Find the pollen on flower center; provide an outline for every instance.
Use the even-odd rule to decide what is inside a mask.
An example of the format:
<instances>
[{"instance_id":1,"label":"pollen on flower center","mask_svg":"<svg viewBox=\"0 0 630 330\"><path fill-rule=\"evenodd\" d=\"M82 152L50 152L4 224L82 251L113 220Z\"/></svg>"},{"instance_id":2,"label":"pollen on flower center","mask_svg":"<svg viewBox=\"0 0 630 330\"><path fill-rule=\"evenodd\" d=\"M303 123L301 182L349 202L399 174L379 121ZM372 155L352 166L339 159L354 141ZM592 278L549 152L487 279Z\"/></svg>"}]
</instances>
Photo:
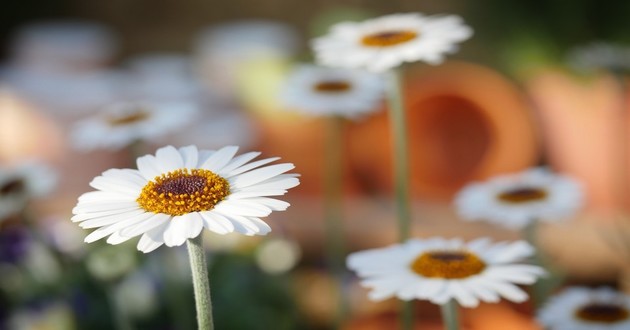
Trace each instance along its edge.
<instances>
[{"instance_id":1,"label":"pollen on flower center","mask_svg":"<svg viewBox=\"0 0 630 330\"><path fill-rule=\"evenodd\" d=\"M592 303L594 304L589 304L582 307L575 312L576 317L584 321L602 323L614 323L626 320L630 317L630 312L621 306L608 303Z\"/></svg>"},{"instance_id":2,"label":"pollen on flower center","mask_svg":"<svg viewBox=\"0 0 630 330\"><path fill-rule=\"evenodd\" d=\"M425 277L434 278L459 279L469 277L480 273L484 270L486 266L484 262L474 254L466 251L428 251L417 257L410 265L411 269L416 273Z\"/></svg>"},{"instance_id":3,"label":"pollen on flower center","mask_svg":"<svg viewBox=\"0 0 630 330\"><path fill-rule=\"evenodd\" d=\"M331 80L327 81L323 81L318 83L313 86L313 89L318 92L329 93L336 93L343 92L347 91L351 89L351 85L349 82L341 80Z\"/></svg>"},{"instance_id":4,"label":"pollen on flower center","mask_svg":"<svg viewBox=\"0 0 630 330\"><path fill-rule=\"evenodd\" d=\"M149 112L139 109L134 112L128 114L116 116L111 116L107 118L108 123L112 126L121 126L139 122L143 121L149 118Z\"/></svg>"},{"instance_id":5,"label":"pollen on flower center","mask_svg":"<svg viewBox=\"0 0 630 330\"><path fill-rule=\"evenodd\" d=\"M144 210L155 213L163 213L175 216L194 212L207 211L213 209L216 205L227 197L230 193L229 184L227 180L211 171L203 169L178 169L157 177L145 185L136 201Z\"/></svg>"},{"instance_id":6,"label":"pollen on flower center","mask_svg":"<svg viewBox=\"0 0 630 330\"><path fill-rule=\"evenodd\" d=\"M509 203L524 203L544 200L548 194L546 190L540 188L530 187L522 187L510 190L501 193L496 197L501 201Z\"/></svg>"},{"instance_id":7,"label":"pollen on flower center","mask_svg":"<svg viewBox=\"0 0 630 330\"><path fill-rule=\"evenodd\" d=\"M390 31L386 31L369 34L362 37L361 42L363 45L373 47L384 47L393 46L407 42L417 38L418 37L418 33L414 31L404 30L392 30Z\"/></svg>"}]
</instances>

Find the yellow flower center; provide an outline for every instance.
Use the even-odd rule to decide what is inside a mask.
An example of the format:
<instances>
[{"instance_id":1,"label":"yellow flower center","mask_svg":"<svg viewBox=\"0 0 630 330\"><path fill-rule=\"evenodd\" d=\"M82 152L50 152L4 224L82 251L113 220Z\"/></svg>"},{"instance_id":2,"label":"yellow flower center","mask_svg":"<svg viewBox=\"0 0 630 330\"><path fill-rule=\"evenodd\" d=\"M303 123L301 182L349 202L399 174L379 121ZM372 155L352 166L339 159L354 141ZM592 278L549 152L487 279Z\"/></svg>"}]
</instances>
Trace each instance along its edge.
<instances>
[{"instance_id":1,"label":"yellow flower center","mask_svg":"<svg viewBox=\"0 0 630 330\"><path fill-rule=\"evenodd\" d=\"M347 91L351 89L351 84L346 81L338 80L330 80L328 81L323 81L318 83L313 86L313 89L318 92L327 93L338 93Z\"/></svg>"},{"instance_id":2,"label":"yellow flower center","mask_svg":"<svg viewBox=\"0 0 630 330\"><path fill-rule=\"evenodd\" d=\"M136 111L123 115L111 116L107 118L108 123L112 126L122 126L131 124L143 121L149 118L150 114L148 112L141 109L136 110Z\"/></svg>"},{"instance_id":3,"label":"yellow flower center","mask_svg":"<svg viewBox=\"0 0 630 330\"><path fill-rule=\"evenodd\" d=\"M8 195L20 193L24 191L26 187L25 188L25 183L22 179L18 178L14 178L14 179L8 181L0 185L0 196L6 196Z\"/></svg>"},{"instance_id":4,"label":"yellow flower center","mask_svg":"<svg viewBox=\"0 0 630 330\"><path fill-rule=\"evenodd\" d=\"M515 204L532 202L544 200L548 194L546 190L540 188L528 187L522 187L502 192L496 197L501 201Z\"/></svg>"},{"instance_id":5,"label":"yellow flower center","mask_svg":"<svg viewBox=\"0 0 630 330\"><path fill-rule=\"evenodd\" d=\"M411 269L416 273L425 277L433 278L456 279L466 278L480 273L485 269L486 265L481 259L474 254L466 251L428 251L417 257L410 265Z\"/></svg>"},{"instance_id":6,"label":"yellow flower center","mask_svg":"<svg viewBox=\"0 0 630 330\"><path fill-rule=\"evenodd\" d=\"M203 169L178 169L154 178L145 185L136 201L144 210L155 213L163 213L175 216L194 212L207 211L213 209L216 205L227 197L230 193L229 184L227 180L211 171Z\"/></svg>"},{"instance_id":7,"label":"yellow flower center","mask_svg":"<svg viewBox=\"0 0 630 330\"><path fill-rule=\"evenodd\" d=\"M386 47L398 45L412 40L418 38L418 33L414 31L402 30L392 30L390 31L386 31L369 34L365 36L361 39L361 43L366 46L373 47Z\"/></svg>"},{"instance_id":8,"label":"yellow flower center","mask_svg":"<svg viewBox=\"0 0 630 330\"><path fill-rule=\"evenodd\" d=\"M599 323L608 323L608 324L620 322L626 320L630 317L630 312L621 306L609 303L593 303L582 307L575 312L576 317L584 321Z\"/></svg>"}]
</instances>

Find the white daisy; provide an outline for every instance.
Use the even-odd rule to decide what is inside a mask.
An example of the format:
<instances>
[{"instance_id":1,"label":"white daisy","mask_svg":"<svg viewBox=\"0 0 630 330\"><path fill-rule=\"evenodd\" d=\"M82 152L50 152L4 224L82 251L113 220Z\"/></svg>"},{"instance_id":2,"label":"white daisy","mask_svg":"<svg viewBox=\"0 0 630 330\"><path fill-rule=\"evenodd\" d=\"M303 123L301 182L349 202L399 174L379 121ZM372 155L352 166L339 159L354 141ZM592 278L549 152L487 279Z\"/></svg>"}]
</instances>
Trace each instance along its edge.
<instances>
[{"instance_id":1,"label":"white daisy","mask_svg":"<svg viewBox=\"0 0 630 330\"><path fill-rule=\"evenodd\" d=\"M187 239L197 237L204 227L209 230L221 234L237 232L247 235L265 235L272 229L259 218L268 216L271 212L285 210L290 204L268 196L284 195L288 189L297 186L299 182L297 175L284 173L294 168L293 164L286 163L263 166L279 158L269 158L251 162L260 152L250 152L235 157L238 147L228 146L215 151L199 150L194 145L177 149L169 145L157 150L156 155L146 155L137 159L138 169L110 169L94 179L89 185L98 190L80 195L72 220L84 228L98 228L84 239L89 243L108 236L107 243L118 244L138 235L142 235L137 247L140 251L149 252L164 244L171 246L181 246Z\"/></svg>"},{"instance_id":2,"label":"white daisy","mask_svg":"<svg viewBox=\"0 0 630 330\"><path fill-rule=\"evenodd\" d=\"M335 69L313 65L299 65L290 75L286 82L281 98L287 108L313 115L337 115L354 118L377 110L384 93L382 76L360 70L348 69Z\"/></svg>"},{"instance_id":3,"label":"white daisy","mask_svg":"<svg viewBox=\"0 0 630 330\"><path fill-rule=\"evenodd\" d=\"M532 284L539 277L545 273L543 269L537 266L512 263L533 255L534 251L533 247L524 241L492 243L488 238L482 238L466 243L459 239L432 238L423 240L413 239L385 248L362 251L350 254L347 260L347 266L363 278L362 285L373 289L369 294L371 300L379 301L395 296L403 300L422 299L437 304L444 304L453 298L463 307L476 307L480 301L497 302L503 297L514 302L522 302L528 300L528 295L515 284Z\"/></svg>"},{"instance_id":4,"label":"white daisy","mask_svg":"<svg viewBox=\"0 0 630 330\"><path fill-rule=\"evenodd\" d=\"M578 287L572 287L565 290L559 294L550 298L547 304L538 312L537 319L546 329L553 330L625 330L630 329L630 296L605 287L595 289Z\"/></svg>"},{"instance_id":5,"label":"white daisy","mask_svg":"<svg viewBox=\"0 0 630 330\"><path fill-rule=\"evenodd\" d=\"M474 182L466 186L456 195L454 202L459 216L466 220L484 220L513 229L521 229L533 221L556 221L573 215L582 205L584 196L581 186L578 182L567 176L555 174L544 168L533 168L517 174L497 176L483 182Z\"/></svg>"},{"instance_id":6,"label":"white daisy","mask_svg":"<svg viewBox=\"0 0 630 330\"><path fill-rule=\"evenodd\" d=\"M57 179L57 175L53 169L43 164L34 161L31 161L21 164L5 168L0 168L0 221L11 215L21 211L32 198L42 197L54 189Z\"/></svg>"},{"instance_id":7,"label":"white daisy","mask_svg":"<svg viewBox=\"0 0 630 330\"><path fill-rule=\"evenodd\" d=\"M142 102L127 102L114 104L106 108L101 112L91 117L76 122L71 133L72 144L75 148L82 151L90 151L96 149L105 149L118 150L138 140L150 140L177 130L190 123L195 119L198 113L198 109L193 103L185 102L164 102L160 103Z\"/></svg>"},{"instance_id":8,"label":"white daisy","mask_svg":"<svg viewBox=\"0 0 630 330\"><path fill-rule=\"evenodd\" d=\"M313 40L312 45L318 62L323 65L354 68L364 68L370 71L381 72L400 65L404 62L424 61L430 64L438 64L442 62L445 54L452 53L457 50L457 43L467 39L473 34L472 29L464 24L459 16L452 15L442 16L428 16L418 13L388 15L361 22L344 22L332 26L330 34Z\"/></svg>"}]
</instances>

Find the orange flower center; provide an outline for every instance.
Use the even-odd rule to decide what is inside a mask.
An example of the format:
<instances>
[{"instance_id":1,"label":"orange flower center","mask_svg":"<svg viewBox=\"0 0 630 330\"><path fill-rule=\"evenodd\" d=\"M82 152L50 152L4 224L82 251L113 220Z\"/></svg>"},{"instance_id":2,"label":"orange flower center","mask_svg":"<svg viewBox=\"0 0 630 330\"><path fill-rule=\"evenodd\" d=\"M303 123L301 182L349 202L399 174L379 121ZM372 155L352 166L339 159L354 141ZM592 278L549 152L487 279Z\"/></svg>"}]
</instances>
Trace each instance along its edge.
<instances>
[{"instance_id":1,"label":"orange flower center","mask_svg":"<svg viewBox=\"0 0 630 330\"><path fill-rule=\"evenodd\" d=\"M411 269L416 273L425 277L433 278L456 279L466 278L481 273L486 267L485 263L478 257L474 254L466 251L428 251L417 257L410 265Z\"/></svg>"},{"instance_id":2,"label":"orange flower center","mask_svg":"<svg viewBox=\"0 0 630 330\"><path fill-rule=\"evenodd\" d=\"M117 116L111 116L107 119L108 123L112 126L122 126L131 124L143 121L149 118L150 114L146 111L139 109L134 112L128 114Z\"/></svg>"},{"instance_id":3,"label":"orange flower center","mask_svg":"<svg viewBox=\"0 0 630 330\"><path fill-rule=\"evenodd\" d=\"M338 80L330 80L328 81L323 81L318 83L313 86L313 89L318 92L327 93L336 93L345 92L351 89L351 84L346 81Z\"/></svg>"},{"instance_id":4,"label":"orange flower center","mask_svg":"<svg viewBox=\"0 0 630 330\"><path fill-rule=\"evenodd\" d=\"M588 322L603 323L615 323L626 320L630 317L630 312L621 306L608 303L594 303L582 307L576 311L575 315L580 319Z\"/></svg>"},{"instance_id":5,"label":"orange flower center","mask_svg":"<svg viewBox=\"0 0 630 330\"><path fill-rule=\"evenodd\" d=\"M502 192L496 197L501 201L515 204L532 202L544 200L548 195L547 191L543 189L539 188L529 187L522 187Z\"/></svg>"},{"instance_id":6,"label":"orange flower center","mask_svg":"<svg viewBox=\"0 0 630 330\"><path fill-rule=\"evenodd\" d=\"M412 40L418 38L418 33L414 31L402 30L392 30L390 31L386 31L369 34L365 36L361 39L361 43L366 46L373 47L384 47L395 46Z\"/></svg>"},{"instance_id":7,"label":"orange flower center","mask_svg":"<svg viewBox=\"0 0 630 330\"><path fill-rule=\"evenodd\" d=\"M144 210L155 213L163 213L175 216L194 212L207 211L213 209L216 205L227 197L230 193L229 184L227 180L211 171L203 169L179 169L156 177L145 185L136 201Z\"/></svg>"}]
</instances>

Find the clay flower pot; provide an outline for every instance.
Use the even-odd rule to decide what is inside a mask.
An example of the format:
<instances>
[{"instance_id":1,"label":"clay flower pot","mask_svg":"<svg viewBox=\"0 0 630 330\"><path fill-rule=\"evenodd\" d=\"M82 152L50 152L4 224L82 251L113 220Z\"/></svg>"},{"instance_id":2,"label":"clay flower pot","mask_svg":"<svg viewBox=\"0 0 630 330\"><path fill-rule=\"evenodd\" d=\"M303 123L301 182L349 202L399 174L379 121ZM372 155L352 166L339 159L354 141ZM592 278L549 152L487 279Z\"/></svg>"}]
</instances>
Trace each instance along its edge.
<instances>
[{"instance_id":1,"label":"clay flower pot","mask_svg":"<svg viewBox=\"0 0 630 330\"><path fill-rule=\"evenodd\" d=\"M518 171L533 165L537 162L539 154L539 143L536 130L526 101L515 85L497 72L485 67L468 63L458 62L435 67L425 67L421 70L408 73L405 82L405 99L407 111L412 192L417 196L447 200L467 182L503 173ZM392 176L390 128L386 110L364 122L353 125L350 135L350 157L357 179L367 190L392 190Z\"/></svg>"},{"instance_id":2,"label":"clay flower pot","mask_svg":"<svg viewBox=\"0 0 630 330\"><path fill-rule=\"evenodd\" d=\"M630 145L628 133L623 127L628 125L628 104L624 104L624 98L620 85L613 77L602 75L581 79L556 70L545 70L532 78L525 84L536 106L545 138L547 162L556 170L573 176L581 181L588 193L588 210L597 212L610 213L623 207L627 209L630 202L628 199L629 169L623 160L623 148Z\"/></svg>"}]
</instances>

